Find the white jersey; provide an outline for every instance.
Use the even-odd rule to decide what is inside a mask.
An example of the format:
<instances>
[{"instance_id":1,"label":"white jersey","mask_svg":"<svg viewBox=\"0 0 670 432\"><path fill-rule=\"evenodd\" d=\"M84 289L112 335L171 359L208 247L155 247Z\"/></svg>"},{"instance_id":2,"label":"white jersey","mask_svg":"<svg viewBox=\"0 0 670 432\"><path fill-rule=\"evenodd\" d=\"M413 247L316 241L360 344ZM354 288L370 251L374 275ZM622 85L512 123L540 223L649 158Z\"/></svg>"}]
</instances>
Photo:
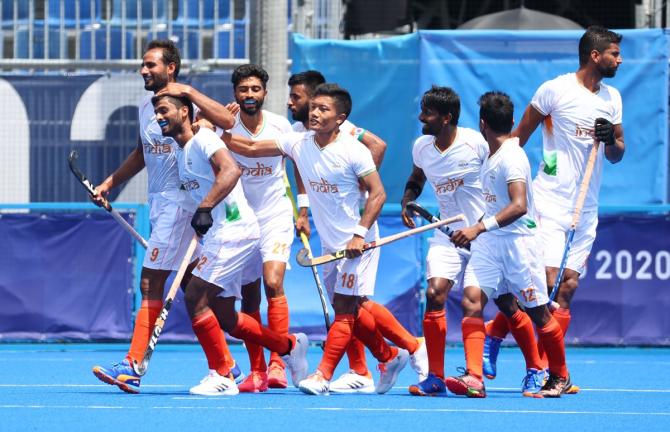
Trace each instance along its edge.
<instances>
[{"instance_id":1,"label":"white jersey","mask_svg":"<svg viewBox=\"0 0 670 432\"><path fill-rule=\"evenodd\" d=\"M465 221L452 224L451 228L455 230L475 224L483 215L485 211L485 206L482 191L480 175L482 164L488 156L489 150L487 143L479 132L468 128L458 127L456 139L446 151L442 152L435 146L435 137L430 135L421 136L415 141L412 152L413 162L418 168L422 169L438 200L440 215L445 218L461 213L465 214Z\"/></svg>"},{"instance_id":2,"label":"white jersey","mask_svg":"<svg viewBox=\"0 0 670 432\"><path fill-rule=\"evenodd\" d=\"M562 207L573 208L576 202L580 184L584 173L591 145L594 141L594 123L596 118L602 117L616 125L622 123L622 101L619 92L614 88L601 82L599 92L593 93L579 83L574 72L560 76L541 85L531 100L532 106L547 117L542 125L543 143L543 160L535 180L534 187L536 198L551 202ZM588 210L597 210L602 173L604 148L601 143L583 209Z\"/></svg>"},{"instance_id":3,"label":"white jersey","mask_svg":"<svg viewBox=\"0 0 670 432\"><path fill-rule=\"evenodd\" d=\"M215 175L209 159L219 150L226 147L222 140L212 130L201 128L199 132L181 148L177 146L176 154L178 162L179 174L182 185L189 192L196 203L200 203L209 192L215 182ZM239 179L234 188L212 211L213 225L207 233L204 239L206 244L209 238L218 238L230 241L236 239L259 238L259 230L256 218L245 197Z\"/></svg>"},{"instance_id":4,"label":"white jersey","mask_svg":"<svg viewBox=\"0 0 670 432\"><path fill-rule=\"evenodd\" d=\"M253 158L246 157L233 152L233 156L242 170L241 180L247 200L259 219L264 219L266 215L270 214L283 207L282 200L286 200L284 179L284 162L282 156ZM268 140L276 138L281 135L292 131L291 126L287 119L271 112L262 110L263 121L260 132L254 135L243 124L238 113L236 117L234 126L230 130L231 134L238 135L256 140Z\"/></svg>"},{"instance_id":5,"label":"white jersey","mask_svg":"<svg viewBox=\"0 0 670 432\"><path fill-rule=\"evenodd\" d=\"M184 190L180 190L181 184L175 154L175 150L178 146L172 138L163 136L160 127L156 121L153 104L150 99L154 96L152 92L144 97L139 106L140 138L143 150L143 154L148 176L148 192L150 196L156 194L175 202L185 209L193 211L198 206Z\"/></svg>"},{"instance_id":6,"label":"white jersey","mask_svg":"<svg viewBox=\"0 0 670 432\"><path fill-rule=\"evenodd\" d=\"M508 184L513 182L520 181L526 184L527 213L512 223L499 229L491 231L492 234L501 235L512 233L526 235L532 235L536 226L533 199L533 190L531 184L531 172L528 158L519 144L518 138L510 138L503 142L499 150L484 161L481 173L482 188L486 205L486 218L490 217L495 215L511 203L508 190Z\"/></svg>"},{"instance_id":7,"label":"white jersey","mask_svg":"<svg viewBox=\"0 0 670 432\"><path fill-rule=\"evenodd\" d=\"M345 134L355 137L361 130L348 120L346 120L340 125L339 130ZM294 132L298 132L302 133L310 131L304 126L302 122L294 122L291 126Z\"/></svg>"},{"instance_id":8,"label":"white jersey","mask_svg":"<svg viewBox=\"0 0 670 432\"><path fill-rule=\"evenodd\" d=\"M294 133L283 135L277 139L278 149L294 161L299 171L308 194L316 228L325 247L331 250L341 250L352 237L360 220L359 197L360 199L359 179L373 172L376 168L369 150L351 136L340 133L335 141L322 148L315 142L314 133L310 131L303 133ZM376 222L367 233L366 240L372 240L376 229Z\"/></svg>"}]
</instances>

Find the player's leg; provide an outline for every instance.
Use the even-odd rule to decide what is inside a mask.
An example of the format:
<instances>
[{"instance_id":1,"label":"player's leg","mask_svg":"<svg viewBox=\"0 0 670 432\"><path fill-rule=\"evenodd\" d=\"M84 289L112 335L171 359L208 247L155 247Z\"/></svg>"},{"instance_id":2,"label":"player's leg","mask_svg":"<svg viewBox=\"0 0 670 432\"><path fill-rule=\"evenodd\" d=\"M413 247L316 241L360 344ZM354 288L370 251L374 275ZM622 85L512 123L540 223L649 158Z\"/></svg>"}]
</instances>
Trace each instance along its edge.
<instances>
[{"instance_id":1,"label":"player's leg","mask_svg":"<svg viewBox=\"0 0 670 432\"><path fill-rule=\"evenodd\" d=\"M495 316L493 320L489 321L485 324L486 334L483 358L483 367L484 375L489 379L495 379L497 372L497 359L501 343L510 331L507 319L502 312L498 312Z\"/></svg>"},{"instance_id":2,"label":"player's leg","mask_svg":"<svg viewBox=\"0 0 670 432\"><path fill-rule=\"evenodd\" d=\"M289 334L289 309L283 285L286 268L286 262L278 261L267 261L263 263L263 279L268 306L268 327L278 333L283 334ZM272 351L268 368L268 383L270 388L285 388L288 386L284 368L284 364L278 353Z\"/></svg>"},{"instance_id":3,"label":"player's leg","mask_svg":"<svg viewBox=\"0 0 670 432\"><path fill-rule=\"evenodd\" d=\"M238 386L241 393L254 393L267 391L268 385L267 367L264 354L264 350L262 346L252 343L245 343L248 354L250 363L250 373ZM261 278L242 286L242 294L241 311L250 316L258 322L262 324L260 311L261 297Z\"/></svg>"}]
</instances>

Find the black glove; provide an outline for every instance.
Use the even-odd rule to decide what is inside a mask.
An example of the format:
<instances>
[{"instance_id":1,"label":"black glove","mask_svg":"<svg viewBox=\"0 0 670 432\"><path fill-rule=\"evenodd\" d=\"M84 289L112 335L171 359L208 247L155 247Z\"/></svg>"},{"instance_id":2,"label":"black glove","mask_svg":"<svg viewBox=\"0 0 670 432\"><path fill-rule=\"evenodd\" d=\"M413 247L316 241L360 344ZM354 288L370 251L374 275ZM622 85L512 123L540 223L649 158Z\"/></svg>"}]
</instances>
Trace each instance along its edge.
<instances>
[{"instance_id":1,"label":"black glove","mask_svg":"<svg viewBox=\"0 0 670 432\"><path fill-rule=\"evenodd\" d=\"M201 236L204 236L213 224L213 219L211 215L212 207L202 207L197 209L193 216L191 221L191 225L197 234Z\"/></svg>"},{"instance_id":2,"label":"black glove","mask_svg":"<svg viewBox=\"0 0 670 432\"><path fill-rule=\"evenodd\" d=\"M597 118L595 121L594 132L595 136L600 142L604 142L606 146L607 145L615 145L615 139L614 126L611 122L606 119L602 118Z\"/></svg>"}]
</instances>

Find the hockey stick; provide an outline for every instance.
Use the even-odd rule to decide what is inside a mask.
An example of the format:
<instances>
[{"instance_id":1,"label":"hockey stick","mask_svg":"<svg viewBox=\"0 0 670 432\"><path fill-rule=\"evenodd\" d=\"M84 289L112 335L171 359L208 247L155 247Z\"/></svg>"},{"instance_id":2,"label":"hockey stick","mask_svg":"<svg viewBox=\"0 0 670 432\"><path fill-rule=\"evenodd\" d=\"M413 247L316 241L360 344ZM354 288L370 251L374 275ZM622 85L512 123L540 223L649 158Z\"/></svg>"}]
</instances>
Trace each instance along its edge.
<instances>
[{"instance_id":1,"label":"hockey stick","mask_svg":"<svg viewBox=\"0 0 670 432\"><path fill-rule=\"evenodd\" d=\"M166 321L171 307L187 268L191 261L198 242L198 237L194 235L189 244L187 251L180 265L164 301L162 309L155 323L150 340L144 354L143 359L139 363L134 359L132 366L134 371L140 376L145 375L147 371L149 362Z\"/></svg>"},{"instance_id":2,"label":"hockey stick","mask_svg":"<svg viewBox=\"0 0 670 432\"><path fill-rule=\"evenodd\" d=\"M329 331L331 323L329 318L328 305L316 266L311 266L314 279L320 299L327 331ZM290 187L291 186L285 173L284 178L286 193L292 204L294 220L297 221L299 216L297 207ZM307 252L309 259L312 259L312 253L308 238L304 232L300 232L300 237L304 248Z\"/></svg>"},{"instance_id":3,"label":"hockey stick","mask_svg":"<svg viewBox=\"0 0 670 432\"><path fill-rule=\"evenodd\" d=\"M464 220L464 216L462 214L436 222L427 225L391 235L369 243L364 244L363 251L365 251L388 244L395 241L423 232L451 223ZM307 250L303 248L299 252L296 259L301 266L312 266L321 265L333 261L345 258L346 254L345 250L340 250L335 252L310 259Z\"/></svg>"},{"instance_id":4,"label":"hockey stick","mask_svg":"<svg viewBox=\"0 0 670 432\"><path fill-rule=\"evenodd\" d=\"M441 220L438 217L434 215L414 201L411 201L406 204L406 209L417 213L426 220L430 222L437 222ZM451 238L454 232L451 228L445 225L443 225L436 229L442 232L446 235ZM469 256L470 245L468 244L466 247L462 248L463 253L467 254Z\"/></svg>"},{"instance_id":5,"label":"hockey stick","mask_svg":"<svg viewBox=\"0 0 670 432\"><path fill-rule=\"evenodd\" d=\"M597 155L599 144L598 140L594 140L589 156L582 181L580 187L573 214L571 226L568 232L563 254L557 276L549 296L550 301L553 302L558 292L560 284L567 262L570 249L580 218L581 212L586 196L592 175Z\"/></svg>"},{"instance_id":6,"label":"hockey stick","mask_svg":"<svg viewBox=\"0 0 670 432\"><path fill-rule=\"evenodd\" d=\"M123 217L118 211L114 210L109 202L102 196L103 204L103 208L120 224L146 249L148 245L146 241ZM76 150L72 150L69 155L68 160L69 167L73 174L91 196L95 196L95 188L88 178L83 173L78 167L76 162L78 157L78 153Z\"/></svg>"}]
</instances>

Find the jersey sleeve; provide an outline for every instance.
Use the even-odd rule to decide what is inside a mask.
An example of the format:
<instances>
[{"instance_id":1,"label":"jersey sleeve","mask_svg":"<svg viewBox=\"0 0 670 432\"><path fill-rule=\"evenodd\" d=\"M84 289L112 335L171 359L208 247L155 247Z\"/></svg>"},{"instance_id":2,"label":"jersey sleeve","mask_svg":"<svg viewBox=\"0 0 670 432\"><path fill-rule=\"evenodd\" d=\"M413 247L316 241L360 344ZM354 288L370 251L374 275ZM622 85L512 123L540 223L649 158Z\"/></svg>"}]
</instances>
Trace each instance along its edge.
<instances>
[{"instance_id":1,"label":"jersey sleeve","mask_svg":"<svg viewBox=\"0 0 670 432\"><path fill-rule=\"evenodd\" d=\"M556 90L554 85L554 81L547 81L540 86L534 95L530 102L532 106L545 116L550 115L554 107L557 95Z\"/></svg>"},{"instance_id":2,"label":"jersey sleeve","mask_svg":"<svg viewBox=\"0 0 670 432\"><path fill-rule=\"evenodd\" d=\"M294 160L295 152L295 148L297 144L301 141L304 136L304 133L292 132L282 134L275 139L277 146L282 153Z\"/></svg>"},{"instance_id":3,"label":"jersey sleeve","mask_svg":"<svg viewBox=\"0 0 670 432\"><path fill-rule=\"evenodd\" d=\"M282 134L290 133L294 132L294 131L291 124L286 118L279 116L278 115L279 121L279 127L281 131Z\"/></svg>"},{"instance_id":4,"label":"jersey sleeve","mask_svg":"<svg viewBox=\"0 0 670 432\"><path fill-rule=\"evenodd\" d=\"M364 177L372 172L376 171L376 167L372 158L371 152L363 145L357 141L355 145L351 144L351 163L355 174L360 178Z\"/></svg>"},{"instance_id":5,"label":"jersey sleeve","mask_svg":"<svg viewBox=\"0 0 670 432\"><path fill-rule=\"evenodd\" d=\"M413 164L417 167L423 169L422 163L420 155L422 146L421 143L421 136L414 141L414 143L412 149L412 154Z\"/></svg>"},{"instance_id":6,"label":"jersey sleeve","mask_svg":"<svg viewBox=\"0 0 670 432\"><path fill-rule=\"evenodd\" d=\"M505 179L506 183L510 183L520 181L525 182L528 177L529 167L529 163L524 151L520 147L513 152L510 152L509 157L507 158L503 167L502 173Z\"/></svg>"},{"instance_id":7,"label":"jersey sleeve","mask_svg":"<svg viewBox=\"0 0 670 432\"><path fill-rule=\"evenodd\" d=\"M355 125L348 120L346 120L339 126L340 132L350 136L355 137L356 125Z\"/></svg>"},{"instance_id":8,"label":"jersey sleeve","mask_svg":"<svg viewBox=\"0 0 670 432\"><path fill-rule=\"evenodd\" d=\"M612 95L613 114L612 115L612 123L616 125L618 124L622 124L623 114L622 99L620 93L614 88L610 87L610 91Z\"/></svg>"},{"instance_id":9,"label":"jersey sleeve","mask_svg":"<svg viewBox=\"0 0 670 432\"><path fill-rule=\"evenodd\" d=\"M224 143L215 132L214 132L209 129L203 129L198 132L195 137L197 146L202 150L205 156L209 160L219 149L228 149Z\"/></svg>"}]
</instances>

